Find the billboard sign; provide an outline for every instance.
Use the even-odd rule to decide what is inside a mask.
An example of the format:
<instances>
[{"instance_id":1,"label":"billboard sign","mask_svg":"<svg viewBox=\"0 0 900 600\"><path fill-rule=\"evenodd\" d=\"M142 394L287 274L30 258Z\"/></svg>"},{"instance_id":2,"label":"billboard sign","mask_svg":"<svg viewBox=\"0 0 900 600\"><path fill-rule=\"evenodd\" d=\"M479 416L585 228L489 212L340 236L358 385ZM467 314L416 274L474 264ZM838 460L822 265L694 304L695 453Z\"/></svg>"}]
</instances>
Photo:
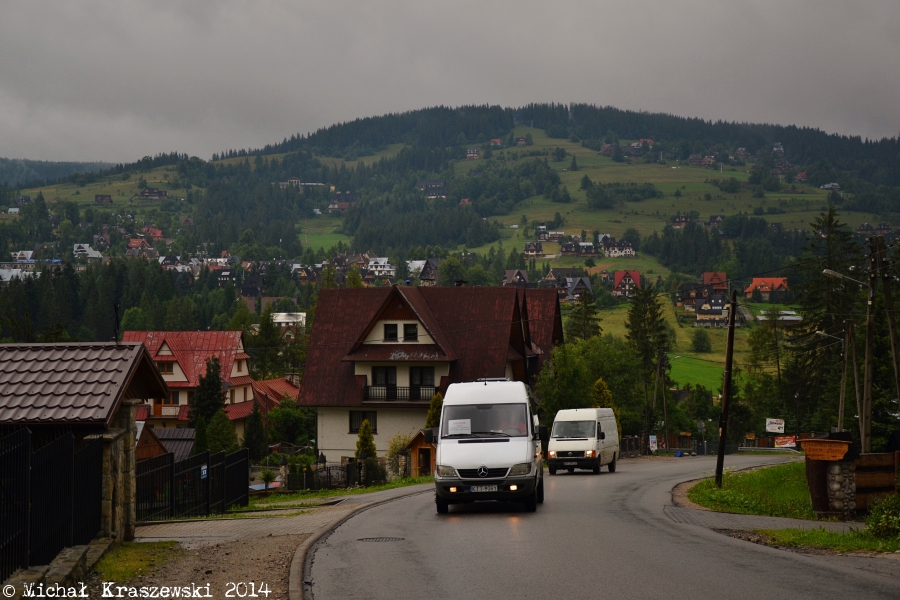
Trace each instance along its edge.
<instances>
[{"instance_id":1,"label":"billboard sign","mask_svg":"<svg viewBox=\"0 0 900 600\"><path fill-rule=\"evenodd\" d=\"M796 436L776 436L774 443L775 448L796 448Z\"/></svg>"},{"instance_id":2,"label":"billboard sign","mask_svg":"<svg viewBox=\"0 0 900 600\"><path fill-rule=\"evenodd\" d=\"M772 433L785 433L785 424L783 419L778 419L766 418L766 431Z\"/></svg>"},{"instance_id":3,"label":"billboard sign","mask_svg":"<svg viewBox=\"0 0 900 600\"><path fill-rule=\"evenodd\" d=\"M650 435L649 438L650 451L653 452L657 451L658 448L657 437L656 435Z\"/></svg>"}]
</instances>

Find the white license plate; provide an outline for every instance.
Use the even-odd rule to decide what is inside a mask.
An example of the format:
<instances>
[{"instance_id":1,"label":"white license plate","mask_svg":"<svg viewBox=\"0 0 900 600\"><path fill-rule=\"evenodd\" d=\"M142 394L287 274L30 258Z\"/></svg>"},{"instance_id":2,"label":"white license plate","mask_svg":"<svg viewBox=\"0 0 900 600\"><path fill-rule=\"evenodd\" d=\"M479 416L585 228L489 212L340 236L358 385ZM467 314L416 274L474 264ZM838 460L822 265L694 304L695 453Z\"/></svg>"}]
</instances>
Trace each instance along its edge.
<instances>
[{"instance_id":1,"label":"white license plate","mask_svg":"<svg viewBox=\"0 0 900 600\"><path fill-rule=\"evenodd\" d=\"M564 462L563 465L566 466L577 466L577 462Z\"/></svg>"},{"instance_id":2,"label":"white license plate","mask_svg":"<svg viewBox=\"0 0 900 600\"><path fill-rule=\"evenodd\" d=\"M498 485L482 485L480 486L471 486L470 489L471 492L498 492Z\"/></svg>"}]
</instances>

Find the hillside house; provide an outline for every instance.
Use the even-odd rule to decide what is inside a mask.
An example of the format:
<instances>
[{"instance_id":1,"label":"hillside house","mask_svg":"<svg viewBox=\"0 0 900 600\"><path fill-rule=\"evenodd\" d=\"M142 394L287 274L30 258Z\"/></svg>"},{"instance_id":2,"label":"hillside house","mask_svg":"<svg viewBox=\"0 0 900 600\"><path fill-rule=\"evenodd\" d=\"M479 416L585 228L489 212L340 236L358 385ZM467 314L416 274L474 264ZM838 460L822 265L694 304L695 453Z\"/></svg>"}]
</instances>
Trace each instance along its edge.
<instances>
[{"instance_id":1,"label":"hillside house","mask_svg":"<svg viewBox=\"0 0 900 600\"><path fill-rule=\"evenodd\" d=\"M445 393L450 383L472 381L486 377L502 377L532 383L554 345L562 342L562 324L557 296L554 290L526 290L510 287L447 287L441 288L396 286L385 288L321 290L298 401L300 405L317 408L317 445L330 463L353 455L360 425L364 419L371 423L379 456L386 452L388 440L397 433L413 434L424 426L430 399L437 392Z\"/></svg>"},{"instance_id":2,"label":"hillside house","mask_svg":"<svg viewBox=\"0 0 900 600\"><path fill-rule=\"evenodd\" d=\"M20 211L21 210L17 207L11 207L7 209L7 214L14 215L18 215Z\"/></svg>"},{"instance_id":3,"label":"hillside house","mask_svg":"<svg viewBox=\"0 0 900 600\"><path fill-rule=\"evenodd\" d=\"M592 294L592 285L589 277L582 277L566 278L566 288L565 301L570 302L575 302L586 292Z\"/></svg>"},{"instance_id":4,"label":"hillside house","mask_svg":"<svg viewBox=\"0 0 900 600\"><path fill-rule=\"evenodd\" d=\"M865 222L858 226L856 230L856 234L859 235L867 236L867 237L875 235L875 228L869 223Z\"/></svg>"},{"instance_id":5,"label":"hillside house","mask_svg":"<svg viewBox=\"0 0 900 600\"><path fill-rule=\"evenodd\" d=\"M526 242L524 249L523 256L524 259L544 257L542 242Z\"/></svg>"},{"instance_id":6,"label":"hillside house","mask_svg":"<svg viewBox=\"0 0 900 600\"><path fill-rule=\"evenodd\" d=\"M168 194L167 190L161 190L157 188L144 188L139 194L139 198L143 200L163 200L168 198Z\"/></svg>"},{"instance_id":7,"label":"hillside house","mask_svg":"<svg viewBox=\"0 0 900 600\"><path fill-rule=\"evenodd\" d=\"M92 249L90 245L86 244L75 244L73 248L73 256L76 258L82 258L91 262L98 262L102 260L103 256L99 251Z\"/></svg>"},{"instance_id":8,"label":"hillside house","mask_svg":"<svg viewBox=\"0 0 900 600\"><path fill-rule=\"evenodd\" d=\"M501 146L504 144L503 143L502 139L498 138L493 138L489 140L490 145L493 146Z\"/></svg>"},{"instance_id":9,"label":"hillside house","mask_svg":"<svg viewBox=\"0 0 900 600\"><path fill-rule=\"evenodd\" d=\"M631 243L623 241L616 242L613 238L606 237L604 241L603 248L603 252L606 257L613 258L618 258L622 257L629 258L633 258L636 254Z\"/></svg>"},{"instance_id":10,"label":"hillside house","mask_svg":"<svg viewBox=\"0 0 900 600\"><path fill-rule=\"evenodd\" d=\"M885 222L880 222L877 226L875 230L875 234L883 236L892 234L894 232L894 228L889 223Z\"/></svg>"},{"instance_id":11,"label":"hillside house","mask_svg":"<svg viewBox=\"0 0 900 600\"><path fill-rule=\"evenodd\" d=\"M803 171L797 173L794 178L795 180L796 181L800 183L804 183L808 181L808 177L807 172Z\"/></svg>"},{"instance_id":12,"label":"hillside house","mask_svg":"<svg viewBox=\"0 0 900 600\"><path fill-rule=\"evenodd\" d=\"M146 421L154 427L176 427L187 423L190 402L199 384L199 377L206 374L206 360L215 356L219 360L222 380L225 385L225 399L226 405L253 400L252 380L249 374L248 356L244 350L242 331L126 331L123 335L123 342L138 342L146 347L168 387L168 394L164 396L143 396L145 403L151 406Z\"/></svg>"},{"instance_id":13,"label":"hillside house","mask_svg":"<svg viewBox=\"0 0 900 600\"><path fill-rule=\"evenodd\" d=\"M679 215L672 218L671 225L674 229L682 229L692 222L692 217L681 215Z\"/></svg>"},{"instance_id":14,"label":"hillside house","mask_svg":"<svg viewBox=\"0 0 900 600\"><path fill-rule=\"evenodd\" d=\"M515 142L516 146L526 146L527 142L525 137L519 137L515 139Z\"/></svg>"},{"instance_id":15,"label":"hillside house","mask_svg":"<svg viewBox=\"0 0 900 600\"><path fill-rule=\"evenodd\" d=\"M21 207L31 202L31 197L27 195L19 195L16 199L16 205Z\"/></svg>"},{"instance_id":16,"label":"hillside house","mask_svg":"<svg viewBox=\"0 0 900 600\"><path fill-rule=\"evenodd\" d=\"M839 191L840 190L840 186L838 183L834 182L830 182L820 186L820 189L827 190Z\"/></svg>"},{"instance_id":17,"label":"hillside house","mask_svg":"<svg viewBox=\"0 0 900 600\"><path fill-rule=\"evenodd\" d=\"M264 427L268 427L268 416L272 410L279 407L283 399L296 399L298 391L297 382L288 378L276 378L276 379L257 381L252 381L253 393L253 399L246 401L226 405L224 409L227 416L232 423L239 438L243 438L246 431L246 423L253 411L254 404L258 405Z\"/></svg>"},{"instance_id":18,"label":"hillside house","mask_svg":"<svg viewBox=\"0 0 900 600\"><path fill-rule=\"evenodd\" d=\"M445 179L434 179L432 180L418 180L415 184L416 189L423 191L425 191L431 188L445 188Z\"/></svg>"},{"instance_id":19,"label":"hillside house","mask_svg":"<svg viewBox=\"0 0 900 600\"><path fill-rule=\"evenodd\" d=\"M730 307L725 295L713 295L697 303L694 327L727 327L728 323ZM736 321L736 327L740 324Z\"/></svg>"},{"instance_id":20,"label":"hillside house","mask_svg":"<svg viewBox=\"0 0 900 600\"><path fill-rule=\"evenodd\" d=\"M160 229L151 227L143 227L140 232L154 241L164 239L164 234Z\"/></svg>"},{"instance_id":21,"label":"hillside house","mask_svg":"<svg viewBox=\"0 0 900 600\"><path fill-rule=\"evenodd\" d=\"M697 305L701 304L710 297L716 294L712 285L702 284L690 284L683 286L678 295L678 305L682 306L685 310L692 312L696 310Z\"/></svg>"},{"instance_id":22,"label":"hillside house","mask_svg":"<svg viewBox=\"0 0 900 600\"><path fill-rule=\"evenodd\" d=\"M634 296L635 290L641 287L641 275L639 271L633 270L626 270L622 271L614 271L614 278L612 295L619 298L630 298Z\"/></svg>"},{"instance_id":23,"label":"hillside house","mask_svg":"<svg viewBox=\"0 0 900 600\"><path fill-rule=\"evenodd\" d=\"M728 291L728 285L727 274L724 272L703 272L701 280L704 285L712 286L714 293L719 294L727 295Z\"/></svg>"},{"instance_id":24,"label":"hillside house","mask_svg":"<svg viewBox=\"0 0 900 600\"><path fill-rule=\"evenodd\" d=\"M753 297L754 292L759 292L762 300L766 302L770 301L772 293L779 293L789 291L787 280L785 277L765 277L763 278L753 278L752 283L744 290L745 298L749 299Z\"/></svg>"},{"instance_id":25,"label":"hillside house","mask_svg":"<svg viewBox=\"0 0 900 600\"><path fill-rule=\"evenodd\" d=\"M150 245L145 239L141 238L130 238L127 244L127 249L146 249L150 247Z\"/></svg>"},{"instance_id":26,"label":"hillside house","mask_svg":"<svg viewBox=\"0 0 900 600\"><path fill-rule=\"evenodd\" d=\"M480 151L476 148L471 148L466 150L466 158L467 160L471 160L478 159L480 154Z\"/></svg>"},{"instance_id":27,"label":"hillside house","mask_svg":"<svg viewBox=\"0 0 900 600\"><path fill-rule=\"evenodd\" d=\"M560 253L564 256L576 256L578 252L578 244L575 242L566 242L561 245L560 249Z\"/></svg>"},{"instance_id":28,"label":"hillside house","mask_svg":"<svg viewBox=\"0 0 900 600\"><path fill-rule=\"evenodd\" d=\"M707 227L710 228L719 227L723 223L725 219L725 215L711 215L707 223Z\"/></svg>"},{"instance_id":29,"label":"hillside house","mask_svg":"<svg viewBox=\"0 0 900 600\"><path fill-rule=\"evenodd\" d=\"M458 206L463 207L472 205L472 203L471 199L467 198L462 198L464 199L461 199L458 205Z\"/></svg>"},{"instance_id":30,"label":"hillside house","mask_svg":"<svg viewBox=\"0 0 900 600\"><path fill-rule=\"evenodd\" d=\"M555 267L550 269L544 278L540 281L540 286L544 288L554 288L562 290L566 290L566 280L572 278L582 277L585 273L584 269L577 267L571 268Z\"/></svg>"},{"instance_id":31,"label":"hillside house","mask_svg":"<svg viewBox=\"0 0 900 600\"><path fill-rule=\"evenodd\" d=\"M395 267L389 263L389 258L385 257L376 257L369 260L366 269L376 277L392 278L396 276L396 267Z\"/></svg>"},{"instance_id":32,"label":"hillside house","mask_svg":"<svg viewBox=\"0 0 900 600\"><path fill-rule=\"evenodd\" d=\"M438 280L439 275L440 259L432 258L426 260L419 275L420 285L423 286L432 287L436 285Z\"/></svg>"},{"instance_id":33,"label":"hillside house","mask_svg":"<svg viewBox=\"0 0 900 600\"><path fill-rule=\"evenodd\" d=\"M431 187L425 190L426 198L429 199L446 198L446 192L445 188L441 187Z\"/></svg>"},{"instance_id":34,"label":"hillside house","mask_svg":"<svg viewBox=\"0 0 900 600\"><path fill-rule=\"evenodd\" d=\"M112 195L108 194L95 194L95 203L100 204L105 204L109 205L113 204L113 200Z\"/></svg>"},{"instance_id":35,"label":"hillside house","mask_svg":"<svg viewBox=\"0 0 900 600\"><path fill-rule=\"evenodd\" d=\"M553 242L561 242L565 237L565 231L547 231L547 240Z\"/></svg>"},{"instance_id":36,"label":"hillside house","mask_svg":"<svg viewBox=\"0 0 900 600\"><path fill-rule=\"evenodd\" d=\"M527 271L521 269L517 270L506 270L501 283L502 286L508 286L525 287L529 284Z\"/></svg>"}]
</instances>

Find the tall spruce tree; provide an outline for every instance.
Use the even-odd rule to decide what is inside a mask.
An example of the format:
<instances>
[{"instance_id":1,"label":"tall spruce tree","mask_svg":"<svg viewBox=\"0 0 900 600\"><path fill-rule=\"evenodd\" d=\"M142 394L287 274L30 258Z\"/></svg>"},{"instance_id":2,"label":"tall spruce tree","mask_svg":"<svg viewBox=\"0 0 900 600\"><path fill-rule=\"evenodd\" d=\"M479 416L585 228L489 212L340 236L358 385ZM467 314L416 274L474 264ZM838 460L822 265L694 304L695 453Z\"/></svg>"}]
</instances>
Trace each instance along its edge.
<instances>
[{"instance_id":1,"label":"tall spruce tree","mask_svg":"<svg viewBox=\"0 0 900 600\"><path fill-rule=\"evenodd\" d=\"M199 384L191 402L189 410L189 422L190 426L196 426L200 417L210 424L214 416L225 407L225 399L221 374L221 367L218 358L214 356L206 360L206 374L199 377Z\"/></svg>"},{"instance_id":2,"label":"tall spruce tree","mask_svg":"<svg viewBox=\"0 0 900 600\"><path fill-rule=\"evenodd\" d=\"M248 449L250 458L257 461L261 459L267 455L268 445L266 433L263 422L262 415L258 403L255 398L253 401L253 409L246 422L245 431L243 442L243 447Z\"/></svg>"},{"instance_id":3,"label":"tall spruce tree","mask_svg":"<svg viewBox=\"0 0 900 600\"><path fill-rule=\"evenodd\" d=\"M195 429L195 438L193 452L195 454L199 454L205 452L209 449L207 426L205 419L202 416L198 418Z\"/></svg>"},{"instance_id":4,"label":"tall spruce tree","mask_svg":"<svg viewBox=\"0 0 900 600\"><path fill-rule=\"evenodd\" d=\"M659 351L668 349L669 342L659 297L653 287L643 284L636 290L627 314L626 327L628 331L626 338L638 357L641 370L645 401L646 432L650 432L654 418L649 393L650 385L655 373Z\"/></svg>"},{"instance_id":5,"label":"tall spruce tree","mask_svg":"<svg viewBox=\"0 0 900 600\"><path fill-rule=\"evenodd\" d=\"M213 417L207 429L207 433L209 444L209 452L213 454L223 451L229 454L239 449L240 445L233 423L229 419L223 410L219 410Z\"/></svg>"},{"instance_id":6,"label":"tall spruce tree","mask_svg":"<svg viewBox=\"0 0 900 600\"><path fill-rule=\"evenodd\" d=\"M601 333L599 310L595 304L595 300L590 291L585 290L575 303L570 314L564 330L567 341L578 339L587 339Z\"/></svg>"}]
</instances>

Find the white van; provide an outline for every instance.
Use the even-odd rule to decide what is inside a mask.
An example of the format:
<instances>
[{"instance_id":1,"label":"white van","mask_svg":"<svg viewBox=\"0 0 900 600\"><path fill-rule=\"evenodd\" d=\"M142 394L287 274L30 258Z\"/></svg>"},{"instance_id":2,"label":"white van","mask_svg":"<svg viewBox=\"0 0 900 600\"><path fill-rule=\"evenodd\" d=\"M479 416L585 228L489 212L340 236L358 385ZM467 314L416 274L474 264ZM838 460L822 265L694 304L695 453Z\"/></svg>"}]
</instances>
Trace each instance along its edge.
<instances>
[{"instance_id":1,"label":"white van","mask_svg":"<svg viewBox=\"0 0 900 600\"><path fill-rule=\"evenodd\" d=\"M426 430L426 439L437 445L435 479L437 513L448 513L450 504L489 500L524 502L527 511L533 512L544 499L541 434L546 432L532 412L529 389L524 383L504 380L482 380L478 382L451 384L443 401L440 427Z\"/></svg>"},{"instance_id":2,"label":"white van","mask_svg":"<svg viewBox=\"0 0 900 600\"><path fill-rule=\"evenodd\" d=\"M567 469L570 474L576 469L590 469L597 475L603 465L607 465L609 472L615 472L619 447L618 430L613 410L609 408L562 409L557 413L550 436L547 460L550 474L555 475L558 469Z\"/></svg>"}]
</instances>

